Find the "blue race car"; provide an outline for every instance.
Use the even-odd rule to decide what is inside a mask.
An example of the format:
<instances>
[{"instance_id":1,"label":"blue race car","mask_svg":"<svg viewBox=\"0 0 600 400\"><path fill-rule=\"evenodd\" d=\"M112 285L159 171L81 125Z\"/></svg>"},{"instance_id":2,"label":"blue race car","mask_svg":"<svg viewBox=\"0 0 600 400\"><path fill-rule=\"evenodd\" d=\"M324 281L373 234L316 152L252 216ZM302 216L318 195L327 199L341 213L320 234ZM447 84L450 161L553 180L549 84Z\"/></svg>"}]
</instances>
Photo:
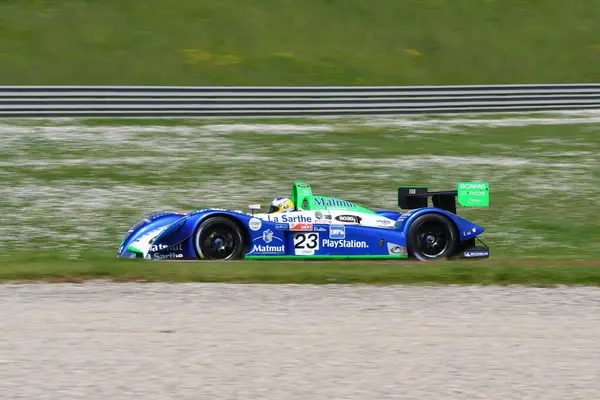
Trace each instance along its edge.
<instances>
[{"instance_id":1,"label":"blue race car","mask_svg":"<svg viewBox=\"0 0 600 400\"><path fill-rule=\"evenodd\" d=\"M255 213L261 205L249 205L250 212L212 208L196 210L189 213L163 212L155 214L138 223L128 231L118 250L118 257L154 259L191 259L214 260L255 259L354 259L401 259L434 260L446 258L489 258L489 248L478 238L485 228L456 215L456 203L469 207L487 207L489 203L489 184L484 182L461 182L454 191L429 192L425 187L398 187L398 206L409 211L404 213L388 210L370 210L350 201L313 194L310 185L302 182L294 182L291 198L276 198L267 213ZM431 196L433 207L427 205Z\"/></svg>"}]
</instances>

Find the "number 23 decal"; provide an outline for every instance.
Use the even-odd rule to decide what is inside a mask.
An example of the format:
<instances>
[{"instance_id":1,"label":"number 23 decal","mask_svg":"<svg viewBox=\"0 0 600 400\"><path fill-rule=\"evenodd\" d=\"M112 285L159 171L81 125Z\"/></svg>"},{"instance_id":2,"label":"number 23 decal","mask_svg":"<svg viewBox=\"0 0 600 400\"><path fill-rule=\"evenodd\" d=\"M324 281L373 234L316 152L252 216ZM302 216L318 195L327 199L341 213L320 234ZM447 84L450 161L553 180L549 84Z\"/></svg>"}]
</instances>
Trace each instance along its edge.
<instances>
[{"instance_id":1,"label":"number 23 decal","mask_svg":"<svg viewBox=\"0 0 600 400\"><path fill-rule=\"evenodd\" d=\"M294 249L304 249L319 250L319 233L297 233L294 237Z\"/></svg>"}]
</instances>

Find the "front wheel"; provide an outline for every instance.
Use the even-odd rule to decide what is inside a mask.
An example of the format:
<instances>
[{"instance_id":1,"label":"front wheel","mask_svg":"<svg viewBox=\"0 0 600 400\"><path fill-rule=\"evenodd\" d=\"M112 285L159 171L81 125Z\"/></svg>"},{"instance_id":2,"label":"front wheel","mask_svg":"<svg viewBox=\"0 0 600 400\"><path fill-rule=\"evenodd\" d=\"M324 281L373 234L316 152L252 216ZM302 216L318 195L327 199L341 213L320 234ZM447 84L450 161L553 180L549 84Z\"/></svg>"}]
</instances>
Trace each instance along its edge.
<instances>
[{"instance_id":1,"label":"front wheel","mask_svg":"<svg viewBox=\"0 0 600 400\"><path fill-rule=\"evenodd\" d=\"M459 242L458 234L452 222L444 216L439 214L430 213L418 217L410 226L407 237L407 242L409 253L414 258L424 261L432 261L450 257L454 254Z\"/></svg>"},{"instance_id":2,"label":"front wheel","mask_svg":"<svg viewBox=\"0 0 600 400\"><path fill-rule=\"evenodd\" d=\"M194 235L194 248L199 258L207 260L231 260L241 258L244 246L242 233L238 225L229 218L221 217L210 217L201 223Z\"/></svg>"}]
</instances>

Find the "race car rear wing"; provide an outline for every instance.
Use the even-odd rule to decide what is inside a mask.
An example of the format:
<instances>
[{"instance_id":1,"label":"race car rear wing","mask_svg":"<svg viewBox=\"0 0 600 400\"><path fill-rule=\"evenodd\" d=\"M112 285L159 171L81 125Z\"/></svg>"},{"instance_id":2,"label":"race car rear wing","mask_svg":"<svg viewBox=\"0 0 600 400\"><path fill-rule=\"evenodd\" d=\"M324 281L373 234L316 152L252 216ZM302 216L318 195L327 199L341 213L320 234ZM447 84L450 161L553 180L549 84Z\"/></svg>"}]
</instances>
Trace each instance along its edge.
<instances>
[{"instance_id":1,"label":"race car rear wing","mask_svg":"<svg viewBox=\"0 0 600 400\"><path fill-rule=\"evenodd\" d=\"M459 182L457 186L457 190L445 191L437 191L429 192L427 187L398 187L398 206L402 209L412 209L428 207L428 198L432 198L433 207L437 207L456 214L456 199L458 196L458 204L465 207L489 207L489 183L485 182Z\"/></svg>"}]
</instances>

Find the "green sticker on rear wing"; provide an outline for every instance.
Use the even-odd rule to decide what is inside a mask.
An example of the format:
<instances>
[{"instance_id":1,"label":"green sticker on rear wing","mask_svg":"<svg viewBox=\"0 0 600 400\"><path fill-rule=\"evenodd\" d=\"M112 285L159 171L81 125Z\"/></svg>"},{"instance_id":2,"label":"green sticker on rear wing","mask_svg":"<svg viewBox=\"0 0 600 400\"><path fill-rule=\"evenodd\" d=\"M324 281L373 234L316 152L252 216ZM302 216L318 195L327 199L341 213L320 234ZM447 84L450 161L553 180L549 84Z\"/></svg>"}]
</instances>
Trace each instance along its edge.
<instances>
[{"instance_id":1,"label":"green sticker on rear wing","mask_svg":"<svg viewBox=\"0 0 600 400\"><path fill-rule=\"evenodd\" d=\"M458 202L461 206L468 207L489 207L489 183L485 182L459 182L457 187L458 195Z\"/></svg>"}]
</instances>

